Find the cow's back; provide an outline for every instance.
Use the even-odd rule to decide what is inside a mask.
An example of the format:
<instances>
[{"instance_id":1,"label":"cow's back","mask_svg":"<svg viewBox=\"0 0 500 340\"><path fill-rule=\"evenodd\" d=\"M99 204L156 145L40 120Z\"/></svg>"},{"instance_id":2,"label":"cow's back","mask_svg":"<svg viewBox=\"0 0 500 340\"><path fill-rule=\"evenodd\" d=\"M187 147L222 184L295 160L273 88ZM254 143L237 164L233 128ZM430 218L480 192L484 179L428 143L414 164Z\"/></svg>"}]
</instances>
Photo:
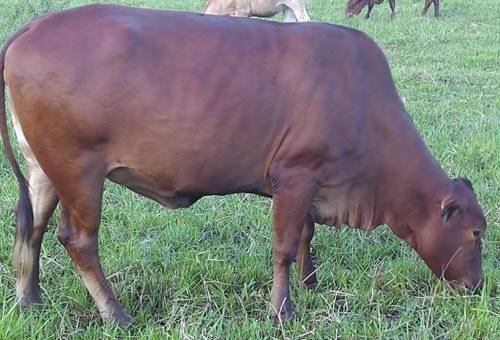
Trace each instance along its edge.
<instances>
[{"instance_id":1,"label":"cow's back","mask_svg":"<svg viewBox=\"0 0 500 340\"><path fill-rule=\"evenodd\" d=\"M266 176L275 159L282 154L328 151L338 155L351 149L359 137L360 121L364 119L360 103L345 95L359 90L360 77L357 39L367 39L353 30L320 24L286 25L247 19L205 16L197 14L147 10L105 5L96 5L65 11L33 21L30 30L13 43L7 54L6 78L11 90L15 111L37 158L47 167L63 154L66 159L78 158L87 153L96 154L109 171L116 169L144 169L144 173L123 175L131 181L141 181L162 187L161 192L176 191L203 194L243 191L269 193ZM343 133L342 139L333 130Z\"/></svg>"}]
</instances>

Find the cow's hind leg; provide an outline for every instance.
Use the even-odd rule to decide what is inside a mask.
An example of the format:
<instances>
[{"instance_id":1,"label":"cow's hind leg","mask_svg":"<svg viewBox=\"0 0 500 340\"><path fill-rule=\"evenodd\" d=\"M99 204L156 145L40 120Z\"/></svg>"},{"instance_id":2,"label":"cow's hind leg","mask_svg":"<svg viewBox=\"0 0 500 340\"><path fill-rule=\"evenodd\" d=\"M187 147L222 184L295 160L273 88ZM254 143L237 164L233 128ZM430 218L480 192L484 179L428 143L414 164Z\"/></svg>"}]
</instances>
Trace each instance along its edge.
<instances>
[{"instance_id":1,"label":"cow's hind leg","mask_svg":"<svg viewBox=\"0 0 500 340\"><path fill-rule=\"evenodd\" d=\"M317 280L315 270L310 251L310 243L313 237L314 233L314 224L310 218L305 224L303 228L296 258L296 263L298 279L307 287L310 288L314 287L317 283Z\"/></svg>"},{"instance_id":2,"label":"cow's hind leg","mask_svg":"<svg viewBox=\"0 0 500 340\"><path fill-rule=\"evenodd\" d=\"M57 204L58 199L51 183L40 168L34 168L30 166L29 173L30 197L32 201L34 217L33 231L30 239L25 241L20 238L16 238L13 258L17 274L16 291L22 306L28 306L33 303L41 303L39 283L39 260L41 244L48 222Z\"/></svg>"},{"instance_id":3,"label":"cow's hind leg","mask_svg":"<svg viewBox=\"0 0 500 340\"><path fill-rule=\"evenodd\" d=\"M16 236L13 258L14 266L17 273L16 292L22 306L28 306L34 303L41 303L39 280L39 259L41 244L48 222L58 202L58 198L52 184L43 171L34 156L30 147L26 141L18 123L16 117L14 117L14 125L17 138L21 149L28 163L30 198L32 202L34 220L32 233L28 239L21 238Z\"/></svg>"},{"instance_id":4,"label":"cow's hind leg","mask_svg":"<svg viewBox=\"0 0 500 340\"><path fill-rule=\"evenodd\" d=\"M428 9L431 4L432 2L433 4L433 0L425 0L424 7L422 11L421 15L424 16L427 14Z\"/></svg>"},{"instance_id":5,"label":"cow's hind leg","mask_svg":"<svg viewBox=\"0 0 500 340\"><path fill-rule=\"evenodd\" d=\"M433 0L434 6L434 14L435 18L439 18L440 16L440 9L439 11L440 4L440 0Z\"/></svg>"},{"instance_id":6,"label":"cow's hind leg","mask_svg":"<svg viewBox=\"0 0 500 340\"><path fill-rule=\"evenodd\" d=\"M96 304L103 320L125 325L131 322L131 317L127 315L116 298L103 272L98 255L98 231L101 215L102 196L104 177L97 173L92 174L92 170L79 179L71 178L73 185L66 190L60 192L62 211L61 223L59 228L58 239L66 248L85 285Z\"/></svg>"},{"instance_id":7,"label":"cow's hind leg","mask_svg":"<svg viewBox=\"0 0 500 340\"><path fill-rule=\"evenodd\" d=\"M365 19L369 19L370 17L371 12L374 6L375 5L371 3L368 5L368 9L366 15L365 14Z\"/></svg>"}]
</instances>

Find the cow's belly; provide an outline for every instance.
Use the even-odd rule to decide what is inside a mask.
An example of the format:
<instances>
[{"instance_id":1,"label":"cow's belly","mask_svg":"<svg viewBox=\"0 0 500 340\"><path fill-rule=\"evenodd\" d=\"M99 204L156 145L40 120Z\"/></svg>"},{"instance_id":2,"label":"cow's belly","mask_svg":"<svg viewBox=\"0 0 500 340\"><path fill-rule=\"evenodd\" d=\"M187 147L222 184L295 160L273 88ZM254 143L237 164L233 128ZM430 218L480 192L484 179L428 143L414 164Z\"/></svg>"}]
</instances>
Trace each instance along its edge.
<instances>
[{"instance_id":1,"label":"cow's belly","mask_svg":"<svg viewBox=\"0 0 500 340\"><path fill-rule=\"evenodd\" d=\"M107 176L111 181L126 187L135 192L141 195L151 199L171 209L183 208L188 207L204 196L213 195L224 195L242 192L254 193L266 196L269 196L269 190L267 190L265 185L260 185L248 186L237 182L218 185L202 176L198 177L191 177L187 179L189 184L187 184L186 179L182 175L183 171L179 168L179 174L159 173L153 173L146 169L131 168L124 166L118 166L109 172Z\"/></svg>"},{"instance_id":2,"label":"cow's belly","mask_svg":"<svg viewBox=\"0 0 500 340\"><path fill-rule=\"evenodd\" d=\"M198 194L185 192L178 192L175 188L164 181L160 181L155 178L148 175L126 167L119 167L112 170L108 175L109 180L124 186L141 195L156 201L159 203L172 209L187 207L191 205L202 196Z\"/></svg>"}]
</instances>

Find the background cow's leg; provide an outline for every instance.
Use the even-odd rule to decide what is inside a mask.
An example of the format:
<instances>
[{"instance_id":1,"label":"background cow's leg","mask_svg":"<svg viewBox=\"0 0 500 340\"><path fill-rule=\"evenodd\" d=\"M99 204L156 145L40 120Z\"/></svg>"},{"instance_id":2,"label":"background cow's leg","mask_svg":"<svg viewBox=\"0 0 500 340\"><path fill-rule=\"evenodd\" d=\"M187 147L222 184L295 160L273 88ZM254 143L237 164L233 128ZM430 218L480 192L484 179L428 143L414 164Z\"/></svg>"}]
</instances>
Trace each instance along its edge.
<instances>
[{"instance_id":1,"label":"background cow's leg","mask_svg":"<svg viewBox=\"0 0 500 340\"><path fill-rule=\"evenodd\" d=\"M286 14L286 9L289 8L293 13L293 15L295 19L294 21L302 22L306 22L311 20L305 8L305 4L304 1L302 1L292 0L287 2L286 6L289 6L284 9L284 14Z\"/></svg>"},{"instance_id":2,"label":"background cow's leg","mask_svg":"<svg viewBox=\"0 0 500 340\"><path fill-rule=\"evenodd\" d=\"M365 19L369 19L370 15L371 12L373 7L374 7L374 4L370 3L368 6L368 10L365 16Z\"/></svg>"},{"instance_id":3,"label":"background cow's leg","mask_svg":"<svg viewBox=\"0 0 500 340\"><path fill-rule=\"evenodd\" d=\"M389 3L391 11L391 19L394 19L395 17L395 0L389 0Z\"/></svg>"},{"instance_id":4,"label":"background cow's leg","mask_svg":"<svg viewBox=\"0 0 500 340\"><path fill-rule=\"evenodd\" d=\"M71 189L61 194L62 217L58 237L67 250L73 262L80 274L90 294L94 300L104 321L114 321L121 325L127 325L131 320L130 316L126 314L114 294L103 272L98 255L98 229L100 222L103 184L104 178L98 180L92 179L77 182Z\"/></svg>"},{"instance_id":5,"label":"background cow's leg","mask_svg":"<svg viewBox=\"0 0 500 340\"><path fill-rule=\"evenodd\" d=\"M310 217L304 225L301 236L298 248L298 252L296 258L296 263L297 269L298 279L308 287L311 288L317 284L317 280L314 265L312 261L310 250L310 243L313 237L314 233L314 224Z\"/></svg>"},{"instance_id":6,"label":"background cow's leg","mask_svg":"<svg viewBox=\"0 0 500 340\"><path fill-rule=\"evenodd\" d=\"M294 315L290 294L289 283L289 269L298 252L298 247L304 225L307 221L308 213L315 191L315 184L306 177L295 177L276 181L282 184L273 191L273 246L274 268L273 278L272 301L273 312L277 315L280 320L290 320Z\"/></svg>"},{"instance_id":7,"label":"background cow's leg","mask_svg":"<svg viewBox=\"0 0 500 340\"><path fill-rule=\"evenodd\" d=\"M422 11L422 14L420 15L424 16L426 15L429 7L434 0L425 0L424 7Z\"/></svg>"},{"instance_id":8,"label":"background cow's leg","mask_svg":"<svg viewBox=\"0 0 500 340\"><path fill-rule=\"evenodd\" d=\"M283 22L296 22L298 21L296 15L295 17L295 13L289 7L285 7L285 8L283 11Z\"/></svg>"},{"instance_id":9,"label":"background cow's leg","mask_svg":"<svg viewBox=\"0 0 500 340\"><path fill-rule=\"evenodd\" d=\"M39 280L39 260L41 244L48 222L57 204L58 199L52 184L43 171L35 158L29 145L26 140L15 115L13 117L14 126L19 145L28 164L30 198L32 202L34 220L32 233L30 239L26 240L16 237L14 248L13 260L15 269L17 273L16 290L17 295L20 300L21 305L28 306L33 303L41 303Z\"/></svg>"},{"instance_id":10,"label":"background cow's leg","mask_svg":"<svg viewBox=\"0 0 500 340\"><path fill-rule=\"evenodd\" d=\"M439 8L440 4L440 0L433 0L434 6L435 17L437 18L440 17L440 12Z\"/></svg>"}]
</instances>

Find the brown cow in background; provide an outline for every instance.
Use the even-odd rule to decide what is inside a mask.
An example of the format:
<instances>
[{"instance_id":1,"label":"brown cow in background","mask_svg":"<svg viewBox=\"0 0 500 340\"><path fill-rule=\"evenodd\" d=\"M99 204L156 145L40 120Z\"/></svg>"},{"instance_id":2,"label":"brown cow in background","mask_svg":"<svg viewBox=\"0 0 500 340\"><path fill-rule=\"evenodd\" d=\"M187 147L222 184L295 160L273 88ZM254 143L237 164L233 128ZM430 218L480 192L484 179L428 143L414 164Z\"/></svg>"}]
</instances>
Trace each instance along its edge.
<instances>
[{"instance_id":1,"label":"brown cow in background","mask_svg":"<svg viewBox=\"0 0 500 340\"><path fill-rule=\"evenodd\" d=\"M368 19L372 10L374 5L379 5L385 0L348 0L346 7L346 15L351 16L358 15L362 10L366 6L368 6L368 10L365 16L366 19ZM435 16L436 18L440 16L439 8L440 0L425 0L424 7L422 12L422 16L426 16L429 6L434 3ZM391 18L393 19L395 16L395 0L389 0L389 5L391 9Z\"/></svg>"},{"instance_id":2,"label":"brown cow in background","mask_svg":"<svg viewBox=\"0 0 500 340\"><path fill-rule=\"evenodd\" d=\"M483 281L481 239L487 225L469 180L447 178L418 133L397 92L386 59L374 41L358 30L324 23L293 24L106 5L92 5L59 12L36 19L9 38L0 54L0 131L6 154L20 189L13 260L17 275L17 293L23 305L40 302L39 273L39 251L47 222L59 201L62 213L57 237L67 250L103 319L125 324L131 320L115 296L101 266L97 249L104 183L108 179L170 208L188 207L202 197L245 192L270 197L273 201L273 262L272 309L277 316L286 320L294 315L289 286L290 265L296 260L299 280L310 287L317 282L310 249L315 223L371 230L384 223L415 250L436 276L448 280L459 289L479 287ZM5 107L4 81L10 92L14 126L23 153L28 160L29 180L24 178L9 141Z\"/></svg>"}]
</instances>

